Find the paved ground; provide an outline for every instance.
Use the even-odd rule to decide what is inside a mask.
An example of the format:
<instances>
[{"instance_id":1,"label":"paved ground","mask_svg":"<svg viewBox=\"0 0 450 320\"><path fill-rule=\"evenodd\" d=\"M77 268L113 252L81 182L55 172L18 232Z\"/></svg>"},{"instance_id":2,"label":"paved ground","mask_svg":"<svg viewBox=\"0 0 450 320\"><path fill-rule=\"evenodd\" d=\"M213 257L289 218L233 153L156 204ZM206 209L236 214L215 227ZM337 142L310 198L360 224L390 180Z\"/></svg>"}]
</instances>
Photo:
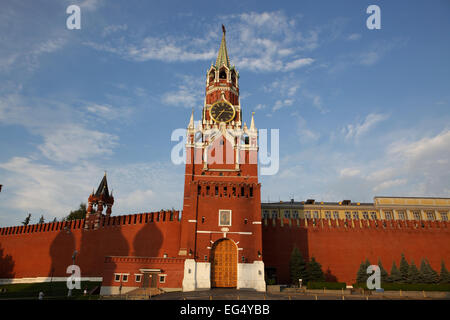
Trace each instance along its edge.
<instances>
[{"instance_id":1,"label":"paved ground","mask_svg":"<svg viewBox=\"0 0 450 320\"><path fill-rule=\"evenodd\" d=\"M343 300L342 295L321 294L287 293L280 292L274 293L264 293L251 290L222 289L217 288L211 290L188 292L173 292L161 294L157 296L152 297L153 300L317 300ZM358 295L345 295L344 300L379 300L388 299L378 296L368 296Z\"/></svg>"}]
</instances>

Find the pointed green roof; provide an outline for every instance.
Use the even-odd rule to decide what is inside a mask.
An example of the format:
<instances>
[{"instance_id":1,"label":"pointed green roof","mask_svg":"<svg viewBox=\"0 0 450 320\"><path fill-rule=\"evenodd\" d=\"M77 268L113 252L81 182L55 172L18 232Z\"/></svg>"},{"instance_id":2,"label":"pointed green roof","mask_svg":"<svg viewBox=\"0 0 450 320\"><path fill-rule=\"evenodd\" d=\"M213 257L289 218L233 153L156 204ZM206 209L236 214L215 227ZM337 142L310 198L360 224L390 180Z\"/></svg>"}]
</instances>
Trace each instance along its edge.
<instances>
[{"instance_id":1,"label":"pointed green roof","mask_svg":"<svg viewBox=\"0 0 450 320\"><path fill-rule=\"evenodd\" d=\"M225 27L223 24L222 27L223 34L219 50L218 55L216 62L216 68L220 68L223 64L224 65L229 68L230 68L230 63L227 50L226 43L225 35L226 33Z\"/></svg>"},{"instance_id":2,"label":"pointed green roof","mask_svg":"<svg viewBox=\"0 0 450 320\"><path fill-rule=\"evenodd\" d=\"M95 196L99 196L103 195L107 197L109 197L109 193L107 181L106 175L106 171L105 174L95 194Z\"/></svg>"}]
</instances>

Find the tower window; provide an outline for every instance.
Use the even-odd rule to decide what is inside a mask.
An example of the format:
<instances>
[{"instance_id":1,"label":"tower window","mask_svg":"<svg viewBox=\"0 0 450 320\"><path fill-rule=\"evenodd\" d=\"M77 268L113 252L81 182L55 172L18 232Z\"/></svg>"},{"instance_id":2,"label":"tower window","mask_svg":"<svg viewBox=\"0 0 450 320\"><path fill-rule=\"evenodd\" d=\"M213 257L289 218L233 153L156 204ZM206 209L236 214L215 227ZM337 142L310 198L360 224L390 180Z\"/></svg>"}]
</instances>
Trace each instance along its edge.
<instances>
[{"instance_id":1,"label":"tower window","mask_svg":"<svg viewBox=\"0 0 450 320\"><path fill-rule=\"evenodd\" d=\"M225 69L221 69L219 75L219 79L227 79L227 75Z\"/></svg>"},{"instance_id":2,"label":"tower window","mask_svg":"<svg viewBox=\"0 0 450 320\"><path fill-rule=\"evenodd\" d=\"M241 196L244 196L244 187L241 187Z\"/></svg>"},{"instance_id":3,"label":"tower window","mask_svg":"<svg viewBox=\"0 0 450 320\"><path fill-rule=\"evenodd\" d=\"M250 187L250 191L249 189L250 193L250 197L253 197L253 187Z\"/></svg>"},{"instance_id":4,"label":"tower window","mask_svg":"<svg viewBox=\"0 0 450 320\"><path fill-rule=\"evenodd\" d=\"M218 190L218 186L215 186L215 195L217 196L219 192Z\"/></svg>"}]
</instances>

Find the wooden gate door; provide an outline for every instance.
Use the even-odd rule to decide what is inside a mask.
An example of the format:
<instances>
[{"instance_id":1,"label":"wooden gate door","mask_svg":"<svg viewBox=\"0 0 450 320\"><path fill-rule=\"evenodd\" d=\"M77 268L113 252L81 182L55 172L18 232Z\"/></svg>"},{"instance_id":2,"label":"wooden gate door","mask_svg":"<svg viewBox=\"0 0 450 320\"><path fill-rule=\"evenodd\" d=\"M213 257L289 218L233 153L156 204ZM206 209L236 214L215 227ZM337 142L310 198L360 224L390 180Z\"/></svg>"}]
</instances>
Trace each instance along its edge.
<instances>
[{"instance_id":1,"label":"wooden gate door","mask_svg":"<svg viewBox=\"0 0 450 320\"><path fill-rule=\"evenodd\" d=\"M227 239L217 241L212 251L211 276L211 287L237 287L237 250L236 246L232 241Z\"/></svg>"}]
</instances>

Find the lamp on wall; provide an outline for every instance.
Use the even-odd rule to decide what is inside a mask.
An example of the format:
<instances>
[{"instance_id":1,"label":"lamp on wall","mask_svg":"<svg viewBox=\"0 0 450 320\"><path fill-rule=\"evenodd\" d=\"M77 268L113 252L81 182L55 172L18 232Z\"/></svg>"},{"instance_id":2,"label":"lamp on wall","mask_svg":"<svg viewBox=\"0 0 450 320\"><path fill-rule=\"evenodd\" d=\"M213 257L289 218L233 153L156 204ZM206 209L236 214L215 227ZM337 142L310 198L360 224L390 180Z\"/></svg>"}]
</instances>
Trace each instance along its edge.
<instances>
[{"instance_id":1,"label":"lamp on wall","mask_svg":"<svg viewBox=\"0 0 450 320\"><path fill-rule=\"evenodd\" d=\"M261 257L261 253L258 249L257 254L259 259Z\"/></svg>"},{"instance_id":2,"label":"lamp on wall","mask_svg":"<svg viewBox=\"0 0 450 320\"><path fill-rule=\"evenodd\" d=\"M190 257L193 253L193 252L190 248L189 250L189 255Z\"/></svg>"}]
</instances>

